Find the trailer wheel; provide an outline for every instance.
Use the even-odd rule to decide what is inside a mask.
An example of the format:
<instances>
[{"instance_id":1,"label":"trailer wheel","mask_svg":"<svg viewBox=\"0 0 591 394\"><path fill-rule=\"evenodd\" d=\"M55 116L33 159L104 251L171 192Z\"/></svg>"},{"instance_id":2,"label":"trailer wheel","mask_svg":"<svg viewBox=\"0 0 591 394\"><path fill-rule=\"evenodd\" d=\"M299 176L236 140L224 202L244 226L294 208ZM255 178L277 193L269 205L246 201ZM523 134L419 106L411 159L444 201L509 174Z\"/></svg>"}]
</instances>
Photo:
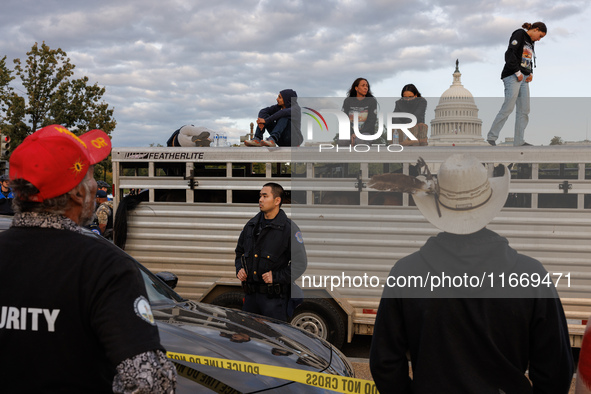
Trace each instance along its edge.
<instances>
[{"instance_id":1,"label":"trailer wheel","mask_svg":"<svg viewBox=\"0 0 591 394\"><path fill-rule=\"evenodd\" d=\"M338 311L330 302L324 299L316 298L305 299L303 303L297 308L291 321L291 324L307 331L324 339L333 344L336 348L341 348L344 344L346 332L345 328L345 324Z\"/></svg>"},{"instance_id":2,"label":"trailer wheel","mask_svg":"<svg viewBox=\"0 0 591 394\"><path fill-rule=\"evenodd\" d=\"M243 305L244 293L240 292L231 291L219 295L212 300L211 304L229 308L241 310Z\"/></svg>"}]
</instances>

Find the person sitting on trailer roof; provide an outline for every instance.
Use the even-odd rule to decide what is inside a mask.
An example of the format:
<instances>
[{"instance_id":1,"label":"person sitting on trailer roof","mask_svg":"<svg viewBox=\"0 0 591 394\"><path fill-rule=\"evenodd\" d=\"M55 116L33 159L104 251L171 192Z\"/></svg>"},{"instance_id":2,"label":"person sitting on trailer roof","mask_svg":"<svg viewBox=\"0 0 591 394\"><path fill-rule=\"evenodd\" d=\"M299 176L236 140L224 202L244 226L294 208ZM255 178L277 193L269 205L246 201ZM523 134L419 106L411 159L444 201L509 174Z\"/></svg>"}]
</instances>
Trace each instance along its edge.
<instances>
[{"instance_id":1,"label":"person sitting on trailer roof","mask_svg":"<svg viewBox=\"0 0 591 394\"><path fill-rule=\"evenodd\" d=\"M377 126L377 117L378 103L371 91L369 83L366 78L358 77L352 84L343 103L341 110L346 114L350 121L350 140L339 140L339 145L345 146L350 145L355 145L361 143L371 143L363 140L356 141L357 138L354 130L355 120L355 116L357 116L358 133L366 135L375 135ZM378 143L377 140L373 140L373 143Z\"/></svg>"},{"instance_id":2,"label":"person sitting on trailer roof","mask_svg":"<svg viewBox=\"0 0 591 394\"><path fill-rule=\"evenodd\" d=\"M259 112L257 122L257 129L253 139L245 141L245 146L255 147L260 146L274 147L281 146L299 146L303 141L303 137L300 129L301 121L301 109L297 102L297 93L291 89L285 89L280 92L276 100L278 104L261 109ZM263 138L266 130L270 135L265 141Z\"/></svg>"},{"instance_id":3,"label":"person sitting on trailer roof","mask_svg":"<svg viewBox=\"0 0 591 394\"><path fill-rule=\"evenodd\" d=\"M416 393L568 393L573 373L573 362L567 324L561 302L547 271L539 261L519 253L509 246L507 239L484 227L500 212L507 198L510 179L509 171L501 164L496 172L501 176L489 178L485 167L474 157L455 154L441 164L436 180L426 169L425 175L414 179L421 182L414 186L413 199L424 217L443 232L431 238L416 252L399 260L390 271L376 317L370 353L370 369L379 392ZM413 378L409 377L408 353L411 361ZM510 278L528 278L532 281L514 281ZM422 287L419 277L426 280L426 286Z\"/></svg>"}]
</instances>

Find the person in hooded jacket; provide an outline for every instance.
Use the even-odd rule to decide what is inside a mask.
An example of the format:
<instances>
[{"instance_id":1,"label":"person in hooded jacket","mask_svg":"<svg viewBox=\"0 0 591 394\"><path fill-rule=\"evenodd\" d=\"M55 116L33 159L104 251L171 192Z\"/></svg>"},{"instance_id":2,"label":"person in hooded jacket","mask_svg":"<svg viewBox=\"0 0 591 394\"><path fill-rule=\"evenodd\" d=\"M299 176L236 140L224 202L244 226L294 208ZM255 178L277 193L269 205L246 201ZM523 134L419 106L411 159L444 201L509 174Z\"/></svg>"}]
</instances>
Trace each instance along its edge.
<instances>
[{"instance_id":1,"label":"person in hooded jacket","mask_svg":"<svg viewBox=\"0 0 591 394\"><path fill-rule=\"evenodd\" d=\"M370 353L370 369L379 392L414 393L569 393L574 368L567 324L561 302L548 273L539 261L519 253L509 246L507 239L484 227L500 212L507 197L510 178L509 171L501 164L499 176L488 178L487 169L474 157L455 154L441 164L433 191L415 193L412 198L425 218L443 232L429 239L420 250L399 260L390 271L376 317ZM509 286L509 278L525 278L532 280L514 282ZM409 354L413 378L409 378Z\"/></svg>"},{"instance_id":2,"label":"person in hooded jacket","mask_svg":"<svg viewBox=\"0 0 591 394\"><path fill-rule=\"evenodd\" d=\"M545 37L547 33L547 26L542 22L524 23L521 28L512 33L507 51L505 53L505 64L501 74L501 78L504 84L504 90L505 100L499 112L495 118L487 135L487 140L490 145L495 146L501 130L515 107L516 113L514 136L514 146L532 146L524 140L525 129L529 121L530 101L529 83L533 81L533 70L535 63L534 43Z\"/></svg>"},{"instance_id":3,"label":"person in hooded jacket","mask_svg":"<svg viewBox=\"0 0 591 394\"><path fill-rule=\"evenodd\" d=\"M269 147L284 146L299 146L303 141L303 137L301 131L301 109L297 102L297 93L291 89L285 89L280 92L276 100L278 104L261 109L259 112L257 122L257 128L253 139L245 141L245 146L265 146ZM265 130L269 133L269 137L264 139Z\"/></svg>"}]
</instances>

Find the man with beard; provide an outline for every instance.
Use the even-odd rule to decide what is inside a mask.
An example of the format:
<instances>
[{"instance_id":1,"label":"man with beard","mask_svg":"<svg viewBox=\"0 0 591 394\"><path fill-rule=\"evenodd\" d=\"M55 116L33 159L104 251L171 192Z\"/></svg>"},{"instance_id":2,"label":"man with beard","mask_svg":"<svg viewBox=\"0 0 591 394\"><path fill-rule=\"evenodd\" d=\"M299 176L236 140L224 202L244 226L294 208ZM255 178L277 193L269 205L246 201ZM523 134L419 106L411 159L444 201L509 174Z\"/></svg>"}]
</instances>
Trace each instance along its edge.
<instances>
[{"instance_id":1,"label":"man with beard","mask_svg":"<svg viewBox=\"0 0 591 394\"><path fill-rule=\"evenodd\" d=\"M110 137L101 130L93 130L78 137L62 126L53 125L41 129L25 139L10 157L10 176L14 193L15 214L11 228L0 234L0 246L3 256L0 266L0 346L10 357L10 362L5 362L0 373L3 389L7 392L99 392L170 393L174 391L176 376L173 364L166 358L148 301L144 283L134 261L121 250L104 239L81 228L90 223L94 213L97 184L93 177L94 165L107 157L111 149ZM35 378L31 380L30 371L35 371Z\"/></svg>"}]
</instances>

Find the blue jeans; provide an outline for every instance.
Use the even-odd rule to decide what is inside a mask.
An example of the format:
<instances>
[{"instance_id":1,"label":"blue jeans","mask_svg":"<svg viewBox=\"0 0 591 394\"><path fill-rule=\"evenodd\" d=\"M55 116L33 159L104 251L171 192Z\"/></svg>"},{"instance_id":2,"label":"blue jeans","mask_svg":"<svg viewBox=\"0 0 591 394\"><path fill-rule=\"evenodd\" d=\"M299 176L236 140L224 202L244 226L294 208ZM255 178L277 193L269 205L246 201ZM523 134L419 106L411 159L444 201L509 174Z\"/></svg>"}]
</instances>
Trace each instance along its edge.
<instances>
[{"instance_id":1,"label":"blue jeans","mask_svg":"<svg viewBox=\"0 0 591 394\"><path fill-rule=\"evenodd\" d=\"M530 104L529 83L525 82L527 76L523 75L522 81L518 81L517 76L513 74L502 79L505 87L505 100L499 112L495 118L486 139L495 141L498 139L500 132L512 111L516 107L516 115L514 137L514 146L521 146L524 142L524 132L529 120Z\"/></svg>"},{"instance_id":2,"label":"blue jeans","mask_svg":"<svg viewBox=\"0 0 591 394\"><path fill-rule=\"evenodd\" d=\"M276 143L277 145L282 146L291 146L291 129L290 118L284 117L278 119L278 120L269 124L265 124L263 129L257 127L255 134L255 139L263 140L264 133L267 131Z\"/></svg>"}]
</instances>

